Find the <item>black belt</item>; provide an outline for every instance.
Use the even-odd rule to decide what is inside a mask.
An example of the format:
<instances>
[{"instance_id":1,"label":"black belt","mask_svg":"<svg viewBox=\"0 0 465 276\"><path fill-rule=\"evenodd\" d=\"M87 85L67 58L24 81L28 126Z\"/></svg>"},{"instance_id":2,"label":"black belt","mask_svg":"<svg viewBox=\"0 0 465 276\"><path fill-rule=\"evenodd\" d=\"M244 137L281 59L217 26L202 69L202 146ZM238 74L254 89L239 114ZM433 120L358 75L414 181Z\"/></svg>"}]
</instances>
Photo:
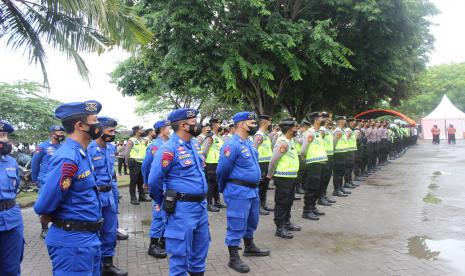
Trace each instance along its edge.
<instances>
[{"instance_id":1,"label":"black belt","mask_svg":"<svg viewBox=\"0 0 465 276\"><path fill-rule=\"evenodd\" d=\"M205 200L205 195L197 195L181 193L178 193L176 197L178 201L196 202L201 202Z\"/></svg>"},{"instance_id":2,"label":"black belt","mask_svg":"<svg viewBox=\"0 0 465 276\"><path fill-rule=\"evenodd\" d=\"M63 220L59 219L53 219L52 221L54 225L64 230L69 231L75 231L84 232L82 231L96 232L100 231L101 227L103 223L103 219L100 220L96 222L84 221Z\"/></svg>"},{"instance_id":3,"label":"black belt","mask_svg":"<svg viewBox=\"0 0 465 276\"><path fill-rule=\"evenodd\" d=\"M248 182L242 180L236 179L229 179L228 182L230 182L240 186L242 186L250 188L256 188L258 187L258 183L254 183Z\"/></svg>"},{"instance_id":4,"label":"black belt","mask_svg":"<svg viewBox=\"0 0 465 276\"><path fill-rule=\"evenodd\" d=\"M9 199L11 200L0 201L0 211L4 211L12 208L16 205L15 199Z\"/></svg>"},{"instance_id":5,"label":"black belt","mask_svg":"<svg viewBox=\"0 0 465 276\"><path fill-rule=\"evenodd\" d=\"M110 185L100 185L102 186L97 185L97 190L100 192L108 192L112 190L112 186Z\"/></svg>"}]
</instances>

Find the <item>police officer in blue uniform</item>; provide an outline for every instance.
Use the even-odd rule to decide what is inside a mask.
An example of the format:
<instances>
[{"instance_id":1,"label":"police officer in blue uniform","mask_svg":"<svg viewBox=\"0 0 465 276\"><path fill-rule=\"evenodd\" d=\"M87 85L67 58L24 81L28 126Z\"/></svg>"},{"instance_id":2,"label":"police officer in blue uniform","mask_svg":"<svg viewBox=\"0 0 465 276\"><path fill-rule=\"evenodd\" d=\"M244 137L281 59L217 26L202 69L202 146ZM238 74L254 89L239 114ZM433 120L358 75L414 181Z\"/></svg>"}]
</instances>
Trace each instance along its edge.
<instances>
[{"instance_id":1,"label":"police officer in blue uniform","mask_svg":"<svg viewBox=\"0 0 465 276\"><path fill-rule=\"evenodd\" d=\"M99 138L102 133L102 128L97 119L97 115L102 107L100 103L92 101L66 103L58 106L55 111L55 116L61 120L68 137L63 144L55 153L49 162L49 170L43 188L34 206L35 212L41 216L41 221L45 223L52 222L45 240L52 265L53 275L101 275L101 243L99 232L103 222L100 201L92 161L89 157L87 148L91 140Z\"/></svg>"},{"instance_id":2,"label":"police officer in blue uniform","mask_svg":"<svg viewBox=\"0 0 465 276\"><path fill-rule=\"evenodd\" d=\"M8 135L14 131L12 125L5 121L0 120L0 275L20 275L20 264L22 260L24 247L23 230L23 223L20 208L15 202L16 194L20 182L18 166L16 160L9 155L12 149L12 144L9 142Z\"/></svg>"},{"instance_id":3,"label":"police officer in blue uniform","mask_svg":"<svg viewBox=\"0 0 465 276\"><path fill-rule=\"evenodd\" d=\"M168 119L174 132L170 139L158 149L153 160L148 180L151 196L156 202L165 211L167 216L164 235L166 239L166 251L169 255L169 265L170 275L175 276L190 274L192 276L204 275L210 239L208 221L206 196L208 188L204 172L205 163L203 157L199 155L200 148L195 137L201 133L202 126L196 119L198 111L194 109L182 108L169 113Z\"/></svg>"},{"instance_id":4,"label":"police officer in blue uniform","mask_svg":"<svg viewBox=\"0 0 465 276\"><path fill-rule=\"evenodd\" d=\"M54 125L49 128L50 135L50 139L42 143L37 146L31 162L31 177L33 182L37 184L40 193L41 188L44 184L46 175L48 171L48 164L55 151L61 146L61 142L64 140L65 136L63 127L58 125ZM41 234L40 233L41 238L45 238L48 230L48 224L41 223L42 229Z\"/></svg>"},{"instance_id":5,"label":"police officer in blue uniform","mask_svg":"<svg viewBox=\"0 0 465 276\"><path fill-rule=\"evenodd\" d=\"M100 231L100 236L102 241L101 252L103 266L102 275L127 275L127 272L116 267L113 263L113 257L115 254L117 227L118 223L117 216L117 204L118 200L117 183L114 178L115 172L115 147L111 143L115 140L117 121L111 118L99 115L98 120L102 127L102 136L91 142L88 147L88 158L91 160L94 167L95 177L102 208L102 216L104 220L102 227Z\"/></svg>"},{"instance_id":6,"label":"police officer in blue uniform","mask_svg":"<svg viewBox=\"0 0 465 276\"><path fill-rule=\"evenodd\" d=\"M152 222L150 228L150 243L148 251L148 254L156 258L166 258L167 255L165 249L165 238L163 237L164 227L165 213L156 202L152 199ZM161 120L154 123L154 128L156 137L147 148L145 157L142 166L142 172L144 184L144 188L147 185L153 158L158 149L169 139L171 127L170 125L170 121L166 120Z\"/></svg>"},{"instance_id":7,"label":"police officer in blue uniform","mask_svg":"<svg viewBox=\"0 0 465 276\"><path fill-rule=\"evenodd\" d=\"M248 138L256 133L257 129L256 118L256 114L249 112L239 112L234 115L233 119L235 126L235 133L223 146L220 152L220 156L217 171L219 190L224 196L225 201L227 205L227 228L225 242L228 247L230 256L229 267L244 274L250 270L249 266L240 259L238 252L238 248L243 237L245 247L243 256L269 256L270 250L264 250L260 249L254 244L253 235L258 226L260 203L258 184L261 177L261 171L258 162L258 153L251 142Z\"/></svg>"}]
</instances>

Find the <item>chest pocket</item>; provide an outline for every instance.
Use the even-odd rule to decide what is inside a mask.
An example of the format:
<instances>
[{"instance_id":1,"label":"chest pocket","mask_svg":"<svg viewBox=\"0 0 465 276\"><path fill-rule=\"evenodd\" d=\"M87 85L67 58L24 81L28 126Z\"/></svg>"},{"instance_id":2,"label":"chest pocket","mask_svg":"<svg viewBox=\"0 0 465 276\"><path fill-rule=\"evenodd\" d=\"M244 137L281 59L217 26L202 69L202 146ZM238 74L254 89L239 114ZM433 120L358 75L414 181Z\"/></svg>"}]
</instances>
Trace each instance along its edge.
<instances>
[{"instance_id":1,"label":"chest pocket","mask_svg":"<svg viewBox=\"0 0 465 276\"><path fill-rule=\"evenodd\" d=\"M187 176L191 175L195 173L195 158L193 154L189 153L186 154L178 156L178 162L180 165L181 166L180 171L180 175L183 176Z\"/></svg>"},{"instance_id":2,"label":"chest pocket","mask_svg":"<svg viewBox=\"0 0 465 276\"><path fill-rule=\"evenodd\" d=\"M8 177L8 182L6 190L11 190L12 193L18 184L16 176L16 170L6 170L6 174Z\"/></svg>"},{"instance_id":3,"label":"chest pocket","mask_svg":"<svg viewBox=\"0 0 465 276\"><path fill-rule=\"evenodd\" d=\"M96 157L92 158L92 164L95 166L93 167L101 168L99 167L104 167L106 165L105 162L105 158L102 156L94 156Z\"/></svg>"},{"instance_id":4,"label":"chest pocket","mask_svg":"<svg viewBox=\"0 0 465 276\"><path fill-rule=\"evenodd\" d=\"M241 153L242 158L247 159L251 158L252 156L252 152L249 152L251 151L247 149L243 149L242 148Z\"/></svg>"}]
</instances>

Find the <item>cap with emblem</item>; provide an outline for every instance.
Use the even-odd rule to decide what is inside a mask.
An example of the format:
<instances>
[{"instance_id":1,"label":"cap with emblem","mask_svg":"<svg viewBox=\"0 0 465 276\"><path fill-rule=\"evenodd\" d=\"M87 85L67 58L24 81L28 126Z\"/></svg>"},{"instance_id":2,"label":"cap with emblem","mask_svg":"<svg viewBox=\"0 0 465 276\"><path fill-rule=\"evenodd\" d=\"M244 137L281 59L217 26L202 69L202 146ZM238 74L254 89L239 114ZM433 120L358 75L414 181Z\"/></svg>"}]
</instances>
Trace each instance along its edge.
<instances>
[{"instance_id":1,"label":"cap with emblem","mask_svg":"<svg viewBox=\"0 0 465 276\"><path fill-rule=\"evenodd\" d=\"M239 122L249 120L256 120L256 115L254 112L250 112L244 111L243 112L239 112L234 115L233 117L233 121L236 125Z\"/></svg>"},{"instance_id":2,"label":"cap with emblem","mask_svg":"<svg viewBox=\"0 0 465 276\"><path fill-rule=\"evenodd\" d=\"M185 120L193 118L196 118L199 111L194 109L188 108L183 108L172 111L168 116L168 119L171 123L176 122L181 120Z\"/></svg>"},{"instance_id":3,"label":"cap with emblem","mask_svg":"<svg viewBox=\"0 0 465 276\"><path fill-rule=\"evenodd\" d=\"M50 125L49 132L58 131L64 131L64 128L62 126L58 125L52 125L51 127Z\"/></svg>"},{"instance_id":4,"label":"cap with emblem","mask_svg":"<svg viewBox=\"0 0 465 276\"><path fill-rule=\"evenodd\" d=\"M99 123L103 126L101 127L116 127L117 125L117 121L115 119L105 116L99 116L98 119Z\"/></svg>"},{"instance_id":5,"label":"cap with emblem","mask_svg":"<svg viewBox=\"0 0 465 276\"><path fill-rule=\"evenodd\" d=\"M154 128L155 129L159 129L163 127L170 126L170 124L171 124L169 120L160 120L156 122L155 121Z\"/></svg>"},{"instance_id":6,"label":"cap with emblem","mask_svg":"<svg viewBox=\"0 0 465 276\"><path fill-rule=\"evenodd\" d=\"M137 126L133 126L132 129L134 131L141 129L143 129L143 126L139 125L135 125Z\"/></svg>"},{"instance_id":7,"label":"cap with emblem","mask_svg":"<svg viewBox=\"0 0 465 276\"><path fill-rule=\"evenodd\" d=\"M346 116L336 116L335 119L336 121L345 120L346 120Z\"/></svg>"},{"instance_id":8,"label":"cap with emblem","mask_svg":"<svg viewBox=\"0 0 465 276\"><path fill-rule=\"evenodd\" d=\"M98 102L93 100L82 102L78 102L64 103L57 107L55 111L55 115L58 119L63 120L73 116L82 115L95 115L99 113L103 106Z\"/></svg>"},{"instance_id":9,"label":"cap with emblem","mask_svg":"<svg viewBox=\"0 0 465 276\"><path fill-rule=\"evenodd\" d=\"M2 120L0 120L0 132L4 132L8 133L8 134L13 132L15 131L13 127L9 122Z\"/></svg>"},{"instance_id":10,"label":"cap with emblem","mask_svg":"<svg viewBox=\"0 0 465 276\"><path fill-rule=\"evenodd\" d=\"M322 113L321 111L321 116L324 118L329 118L330 116L330 114L328 112L324 111Z\"/></svg>"},{"instance_id":11,"label":"cap with emblem","mask_svg":"<svg viewBox=\"0 0 465 276\"><path fill-rule=\"evenodd\" d=\"M290 126L293 127L291 126L296 126L297 124L297 120L296 122L295 118L287 118L283 120L279 123L279 125L282 129L282 127Z\"/></svg>"},{"instance_id":12,"label":"cap with emblem","mask_svg":"<svg viewBox=\"0 0 465 276\"><path fill-rule=\"evenodd\" d=\"M319 117L322 117L322 113L320 112L313 112L309 114L309 118L311 119Z\"/></svg>"}]
</instances>

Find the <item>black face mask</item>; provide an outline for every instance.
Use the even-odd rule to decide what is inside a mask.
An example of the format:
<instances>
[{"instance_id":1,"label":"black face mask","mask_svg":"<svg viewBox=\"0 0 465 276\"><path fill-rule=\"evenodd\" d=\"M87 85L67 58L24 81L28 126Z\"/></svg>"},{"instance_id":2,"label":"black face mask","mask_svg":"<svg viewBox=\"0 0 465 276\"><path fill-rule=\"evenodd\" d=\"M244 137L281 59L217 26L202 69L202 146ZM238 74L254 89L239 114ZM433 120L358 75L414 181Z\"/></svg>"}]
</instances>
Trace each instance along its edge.
<instances>
[{"instance_id":1,"label":"black face mask","mask_svg":"<svg viewBox=\"0 0 465 276\"><path fill-rule=\"evenodd\" d=\"M269 125L267 128L268 133L269 132L272 132L272 125Z\"/></svg>"},{"instance_id":2,"label":"black face mask","mask_svg":"<svg viewBox=\"0 0 465 276\"><path fill-rule=\"evenodd\" d=\"M114 135L108 135L104 133L103 133L101 137L105 142L112 142L114 141L116 136Z\"/></svg>"},{"instance_id":3,"label":"black face mask","mask_svg":"<svg viewBox=\"0 0 465 276\"><path fill-rule=\"evenodd\" d=\"M12 149L12 144L7 142L0 142L0 154L3 155L7 155L11 153Z\"/></svg>"},{"instance_id":4,"label":"black face mask","mask_svg":"<svg viewBox=\"0 0 465 276\"><path fill-rule=\"evenodd\" d=\"M189 128L187 132L191 134L191 135L195 137L201 134L201 130L202 126L201 123L197 123L192 125L190 124L186 124L190 127Z\"/></svg>"},{"instance_id":5,"label":"black face mask","mask_svg":"<svg viewBox=\"0 0 465 276\"><path fill-rule=\"evenodd\" d=\"M65 138L65 136L63 135L54 135L54 137L57 141L62 142Z\"/></svg>"},{"instance_id":6,"label":"black face mask","mask_svg":"<svg viewBox=\"0 0 465 276\"><path fill-rule=\"evenodd\" d=\"M96 123L94 124L86 124L89 126L89 130L85 131L91 138L93 140L97 139L102 136L102 127L100 123Z\"/></svg>"},{"instance_id":7,"label":"black face mask","mask_svg":"<svg viewBox=\"0 0 465 276\"><path fill-rule=\"evenodd\" d=\"M258 130L258 126L248 126L249 130L246 132L251 136L255 135Z\"/></svg>"},{"instance_id":8,"label":"black face mask","mask_svg":"<svg viewBox=\"0 0 465 276\"><path fill-rule=\"evenodd\" d=\"M221 127L218 128L218 133L224 132L222 131L225 130Z\"/></svg>"}]
</instances>

